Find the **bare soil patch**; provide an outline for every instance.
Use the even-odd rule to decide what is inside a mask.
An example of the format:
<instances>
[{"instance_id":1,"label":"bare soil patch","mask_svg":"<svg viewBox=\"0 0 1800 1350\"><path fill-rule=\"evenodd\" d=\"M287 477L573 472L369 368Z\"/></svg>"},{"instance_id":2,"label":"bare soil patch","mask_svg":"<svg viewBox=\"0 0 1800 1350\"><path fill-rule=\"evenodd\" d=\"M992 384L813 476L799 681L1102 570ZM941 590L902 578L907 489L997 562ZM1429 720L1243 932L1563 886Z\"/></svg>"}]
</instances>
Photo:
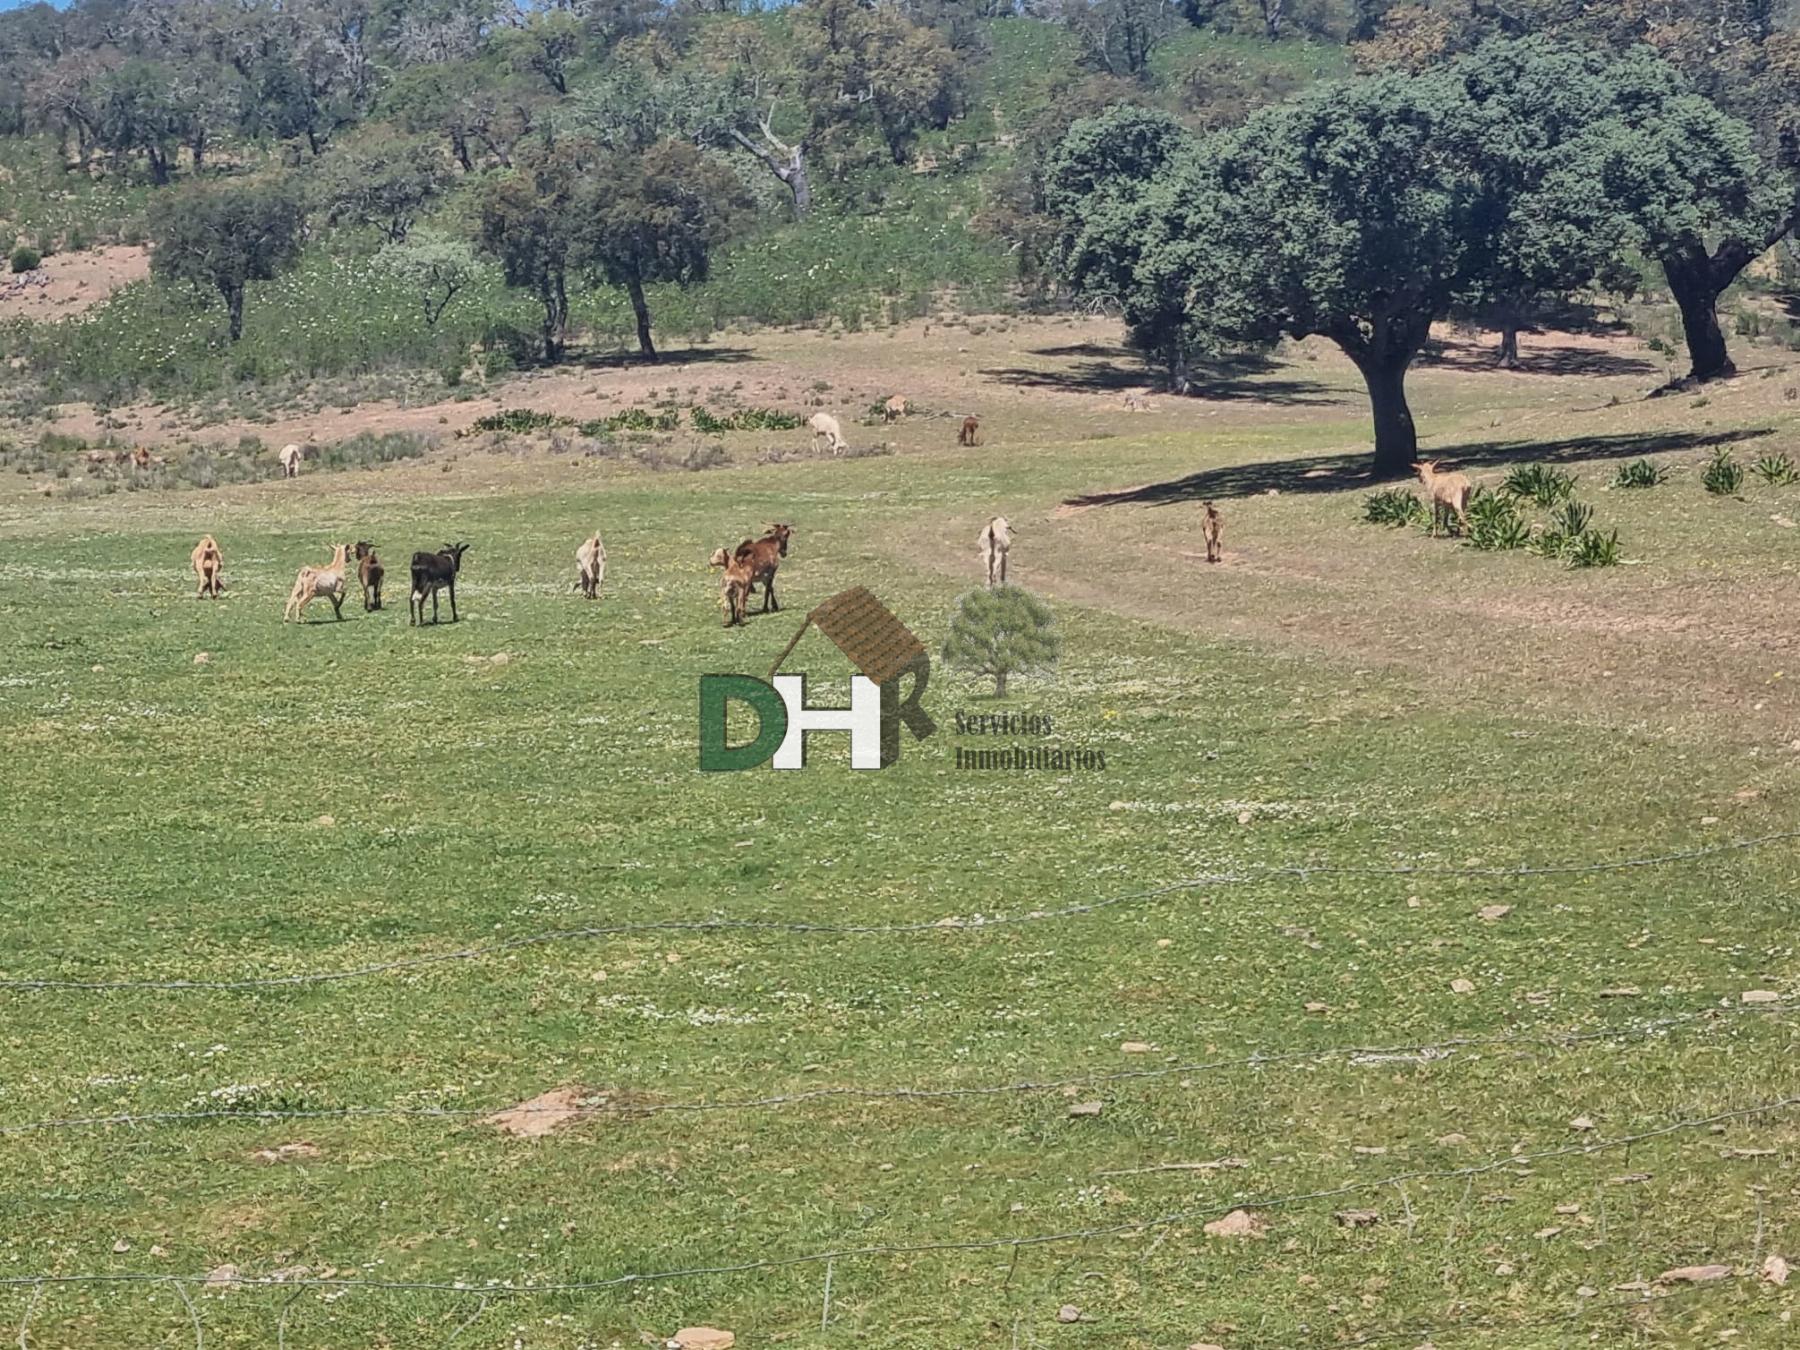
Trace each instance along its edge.
<instances>
[{"instance_id":1,"label":"bare soil patch","mask_svg":"<svg viewBox=\"0 0 1800 1350\"><path fill-rule=\"evenodd\" d=\"M139 246L120 245L47 256L36 270L20 274L0 271L0 319L26 318L37 322L71 317L99 303L124 286L149 276L149 249Z\"/></svg>"}]
</instances>

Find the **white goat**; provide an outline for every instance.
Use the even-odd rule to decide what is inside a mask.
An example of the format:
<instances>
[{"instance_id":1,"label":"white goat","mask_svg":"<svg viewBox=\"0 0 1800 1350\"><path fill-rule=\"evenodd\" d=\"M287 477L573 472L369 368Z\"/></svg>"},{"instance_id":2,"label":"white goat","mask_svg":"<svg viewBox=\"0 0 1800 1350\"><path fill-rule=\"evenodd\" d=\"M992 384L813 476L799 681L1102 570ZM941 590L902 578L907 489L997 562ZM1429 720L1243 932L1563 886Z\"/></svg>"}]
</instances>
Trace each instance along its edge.
<instances>
[{"instance_id":1,"label":"white goat","mask_svg":"<svg viewBox=\"0 0 1800 1350\"><path fill-rule=\"evenodd\" d=\"M299 474L299 466L304 457L301 445L291 443L282 448L278 454L278 461L282 469L284 478L296 478Z\"/></svg>"},{"instance_id":2,"label":"white goat","mask_svg":"<svg viewBox=\"0 0 1800 1350\"><path fill-rule=\"evenodd\" d=\"M826 438L833 453L838 454L848 448L842 433L840 422L833 416L822 412L813 414L809 419L808 424L813 433L813 443L815 448L820 437Z\"/></svg>"},{"instance_id":3,"label":"white goat","mask_svg":"<svg viewBox=\"0 0 1800 1350\"><path fill-rule=\"evenodd\" d=\"M978 537L978 545L987 570L987 584L991 587L1006 584L1008 556L1012 539L1009 522L1001 515L990 519Z\"/></svg>"},{"instance_id":4,"label":"white goat","mask_svg":"<svg viewBox=\"0 0 1800 1350\"><path fill-rule=\"evenodd\" d=\"M591 600L597 598L605 575L606 555L600 534L597 530L592 537L584 541L576 553L580 584L584 596Z\"/></svg>"}]
</instances>

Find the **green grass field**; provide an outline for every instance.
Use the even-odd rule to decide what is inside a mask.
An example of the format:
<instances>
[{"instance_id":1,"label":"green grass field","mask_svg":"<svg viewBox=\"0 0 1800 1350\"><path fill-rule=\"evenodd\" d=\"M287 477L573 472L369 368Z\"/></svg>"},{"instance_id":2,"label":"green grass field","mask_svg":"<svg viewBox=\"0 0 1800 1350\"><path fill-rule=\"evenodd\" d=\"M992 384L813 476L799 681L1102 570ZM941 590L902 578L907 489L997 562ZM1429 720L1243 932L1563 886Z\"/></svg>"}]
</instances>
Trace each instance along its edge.
<instances>
[{"instance_id":1,"label":"green grass field","mask_svg":"<svg viewBox=\"0 0 1800 1350\"><path fill-rule=\"evenodd\" d=\"M1655 670L1619 669L1573 639L1519 671L1507 629L1404 619L1436 590L1634 613L1706 574L1746 595L1788 574L1778 498L1711 504L1688 473L1651 492L1597 498L1649 565L1588 576L1363 527L1354 490L1225 501L1234 561L1214 577L1164 548L1182 507L1056 513L1077 491L1355 446L1360 408L1177 414L1095 441L1100 396L993 423L994 449L949 451L941 425L889 457L663 474L501 456L197 492L10 503L0 510L0 976L12 981L268 981L446 954L558 931L668 923L327 980L236 989L0 989L0 1329L32 1346L639 1346L699 1323L735 1330L740 1346L1506 1347L1797 1344L1794 1292L1757 1278L1764 1257L1799 1254L1792 1020L1742 993L1794 990L1794 841L1633 868L1503 876L1493 871L1705 851L1793 828L1784 684L1707 705L1652 626L1614 632ZM814 602L868 584L934 649L974 568L973 533L1002 506L1020 528L1016 577L1052 600L1066 633L1059 678L1016 683L1004 709L1052 716L1058 743L1104 751L1105 769L1074 774L957 772L955 713L997 709L980 684L939 668L927 699L941 730L883 773L851 773L841 738L818 741L803 773L700 774L694 709L703 672L763 672ZM332 537L376 540L391 571L387 611L282 626L287 585ZM773 518L795 524L780 613L724 630L705 554ZM408 629L403 570L412 549L469 539L459 625ZM1279 566L1302 596L1329 574L1338 643L1244 629ZM608 1104L538 1140L508 1138L480 1116L573 1085ZM1453 371L1420 380L1434 434L1485 441L1493 402ZM1546 380L1496 396L1510 419L1568 428L1605 384ZM226 550L228 598L193 601L186 552L208 530ZM838 703L847 667L816 633L787 662ZM610 555L603 600L575 594L573 548L598 525ZM32 1122L169 1112L206 1119L19 1130ZM1267 1223L1262 1237L1210 1237L1202 1226L1241 1206ZM1672 1267L1728 1265L1717 1282L1644 1286ZM175 1286L228 1265L252 1286ZM127 1276L133 1282L32 1285L36 1276ZM1761 428L1763 412L1715 405L1709 416ZM308 1156L271 1164L253 1155L304 1141Z\"/></svg>"}]
</instances>

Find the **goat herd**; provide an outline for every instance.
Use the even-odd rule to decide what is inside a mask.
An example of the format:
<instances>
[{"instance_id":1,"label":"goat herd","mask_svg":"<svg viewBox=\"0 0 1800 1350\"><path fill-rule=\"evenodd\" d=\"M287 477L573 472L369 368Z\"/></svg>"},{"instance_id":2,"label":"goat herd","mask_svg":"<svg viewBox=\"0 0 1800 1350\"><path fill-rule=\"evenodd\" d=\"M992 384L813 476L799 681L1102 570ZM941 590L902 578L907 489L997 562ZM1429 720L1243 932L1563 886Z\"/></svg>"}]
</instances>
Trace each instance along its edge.
<instances>
[{"instance_id":1,"label":"goat herd","mask_svg":"<svg viewBox=\"0 0 1800 1350\"><path fill-rule=\"evenodd\" d=\"M759 583L763 589L762 613L781 610L774 583L781 561L787 557L793 532L789 523L773 523L757 538L744 540L733 549L716 548L709 564L723 573L721 601L727 627L744 623ZM340 621L354 562L366 612L381 611L385 570L371 543L333 544L330 562L300 567L283 610L283 622L300 621L307 606L319 598L328 601ZM413 554L410 570L409 625L423 624L425 600L431 599L433 624L439 621L439 591L447 593L453 623L457 621L456 584L463 556L471 545L461 542ZM977 542L989 586L1005 585L1013 532L1005 516L994 516L984 525ZM191 551L190 563L198 582L196 598L219 598L224 590L224 557L216 538L208 533ZM576 552L578 583L584 598L597 599L605 576L607 554L598 531L581 543Z\"/></svg>"}]
</instances>

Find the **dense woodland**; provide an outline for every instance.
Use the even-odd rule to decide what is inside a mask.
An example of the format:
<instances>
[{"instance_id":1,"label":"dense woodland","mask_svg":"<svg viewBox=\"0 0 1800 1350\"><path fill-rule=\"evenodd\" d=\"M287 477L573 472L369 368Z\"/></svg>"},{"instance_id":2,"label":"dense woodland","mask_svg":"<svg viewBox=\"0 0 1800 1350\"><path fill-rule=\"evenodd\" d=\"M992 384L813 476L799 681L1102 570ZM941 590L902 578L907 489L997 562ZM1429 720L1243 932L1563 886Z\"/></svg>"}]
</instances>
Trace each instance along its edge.
<instances>
[{"instance_id":1,"label":"dense woodland","mask_svg":"<svg viewBox=\"0 0 1800 1350\"><path fill-rule=\"evenodd\" d=\"M1340 343L1369 379L1383 461L1411 457L1403 375L1441 320L1477 323L1502 334L1501 360L1535 317L1584 298L1667 296L1696 380L1734 370L1718 300L1735 284L1786 274L1800 192L1800 35L1790 0L1048 0L813 0L761 11L715 0L587 0L533 7L466 0L87 0L0 14L0 241L21 276L46 254L113 240L152 243L154 276L73 322L9 325L0 346L49 398L195 395L239 384L407 370L458 384L472 359L485 371L622 345L653 361L659 333L698 335L735 322L892 322L955 298L963 310L1083 304L1122 314L1136 346L1178 388L1197 365L1230 348L1319 334Z\"/></svg>"}]
</instances>

